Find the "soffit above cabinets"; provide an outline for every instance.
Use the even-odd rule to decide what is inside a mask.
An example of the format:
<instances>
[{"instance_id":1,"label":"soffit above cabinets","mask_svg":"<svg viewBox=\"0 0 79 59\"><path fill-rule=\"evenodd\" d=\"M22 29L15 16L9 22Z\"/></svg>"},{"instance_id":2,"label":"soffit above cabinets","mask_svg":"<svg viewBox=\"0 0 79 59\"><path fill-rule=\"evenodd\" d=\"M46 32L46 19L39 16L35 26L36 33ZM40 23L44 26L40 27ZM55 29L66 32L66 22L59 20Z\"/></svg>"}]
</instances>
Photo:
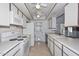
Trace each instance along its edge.
<instances>
[{"instance_id":1,"label":"soffit above cabinets","mask_svg":"<svg viewBox=\"0 0 79 59\"><path fill-rule=\"evenodd\" d=\"M33 19L32 18L28 10L25 6L24 3L15 3L15 5L26 15L29 19Z\"/></svg>"}]
</instances>

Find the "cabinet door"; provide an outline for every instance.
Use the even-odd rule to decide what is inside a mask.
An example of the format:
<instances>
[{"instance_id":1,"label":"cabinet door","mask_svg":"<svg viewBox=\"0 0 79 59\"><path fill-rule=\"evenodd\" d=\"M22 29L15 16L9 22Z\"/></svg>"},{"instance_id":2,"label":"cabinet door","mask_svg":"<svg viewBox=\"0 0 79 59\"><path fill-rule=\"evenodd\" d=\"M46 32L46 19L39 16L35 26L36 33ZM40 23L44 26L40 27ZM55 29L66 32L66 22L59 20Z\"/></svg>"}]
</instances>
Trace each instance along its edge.
<instances>
[{"instance_id":1,"label":"cabinet door","mask_svg":"<svg viewBox=\"0 0 79 59\"><path fill-rule=\"evenodd\" d=\"M67 54L63 53L63 56L69 56Z\"/></svg>"},{"instance_id":2,"label":"cabinet door","mask_svg":"<svg viewBox=\"0 0 79 59\"><path fill-rule=\"evenodd\" d=\"M50 50L53 56L53 48L54 50L53 46L53 43L54 42L50 41Z\"/></svg>"},{"instance_id":3,"label":"cabinet door","mask_svg":"<svg viewBox=\"0 0 79 59\"><path fill-rule=\"evenodd\" d=\"M29 40L28 42L24 44L24 56L28 56L29 52Z\"/></svg>"},{"instance_id":4,"label":"cabinet door","mask_svg":"<svg viewBox=\"0 0 79 59\"><path fill-rule=\"evenodd\" d=\"M54 44L55 52L55 56L62 56L62 46L59 42L54 40Z\"/></svg>"},{"instance_id":5,"label":"cabinet door","mask_svg":"<svg viewBox=\"0 0 79 59\"><path fill-rule=\"evenodd\" d=\"M57 48L59 47L55 45L55 56L62 56L62 50L59 48Z\"/></svg>"},{"instance_id":6,"label":"cabinet door","mask_svg":"<svg viewBox=\"0 0 79 59\"><path fill-rule=\"evenodd\" d=\"M50 42L48 38L48 49L50 46Z\"/></svg>"},{"instance_id":7,"label":"cabinet door","mask_svg":"<svg viewBox=\"0 0 79 59\"><path fill-rule=\"evenodd\" d=\"M0 26L9 26L10 25L9 18L9 3L0 3Z\"/></svg>"}]
</instances>

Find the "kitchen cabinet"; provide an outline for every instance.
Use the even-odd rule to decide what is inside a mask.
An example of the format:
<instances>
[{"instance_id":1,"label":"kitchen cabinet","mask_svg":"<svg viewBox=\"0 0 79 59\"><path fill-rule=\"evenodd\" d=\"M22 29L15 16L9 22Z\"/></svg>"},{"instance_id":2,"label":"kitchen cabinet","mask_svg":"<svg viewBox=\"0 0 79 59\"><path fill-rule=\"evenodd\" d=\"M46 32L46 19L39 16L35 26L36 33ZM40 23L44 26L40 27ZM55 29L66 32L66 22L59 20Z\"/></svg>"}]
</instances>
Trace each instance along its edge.
<instances>
[{"instance_id":1,"label":"kitchen cabinet","mask_svg":"<svg viewBox=\"0 0 79 59\"><path fill-rule=\"evenodd\" d=\"M57 46L55 44L55 56L62 56L62 54L61 49Z\"/></svg>"},{"instance_id":2,"label":"kitchen cabinet","mask_svg":"<svg viewBox=\"0 0 79 59\"><path fill-rule=\"evenodd\" d=\"M11 5L10 17L10 24L16 25L23 26L23 22L22 13L12 4Z\"/></svg>"},{"instance_id":3,"label":"kitchen cabinet","mask_svg":"<svg viewBox=\"0 0 79 59\"><path fill-rule=\"evenodd\" d=\"M71 39L61 36L63 37L60 36L59 38L58 36L53 34L54 35L48 35L48 46L50 50L51 53L55 56L79 56L79 53L77 52L78 50L77 45L78 45L78 41L77 43L78 39L77 41L73 39L69 38ZM53 44L53 46L51 45ZM53 49L53 53L52 51ZM52 46L52 49L51 47ZM76 48L75 49L75 47L76 47ZM77 50L76 50L76 49L77 49Z\"/></svg>"},{"instance_id":4,"label":"kitchen cabinet","mask_svg":"<svg viewBox=\"0 0 79 59\"><path fill-rule=\"evenodd\" d=\"M3 56L16 56L16 55L20 50L20 46L19 48L20 44L17 44L17 45L13 47L5 53L4 52Z\"/></svg>"},{"instance_id":5,"label":"kitchen cabinet","mask_svg":"<svg viewBox=\"0 0 79 59\"><path fill-rule=\"evenodd\" d=\"M50 46L50 42L48 38L48 49Z\"/></svg>"},{"instance_id":6,"label":"kitchen cabinet","mask_svg":"<svg viewBox=\"0 0 79 59\"><path fill-rule=\"evenodd\" d=\"M62 45L58 42L52 38L49 39L49 35L48 37L48 45L49 49L52 54L52 55L57 56L62 56Z\"/></svg>"},{"instance_id":7,"label":"kitchen cabinet","mask_svg":"<svg viewBox=\"0 0 79 59\"><path fill-rule=\"evenodd\" d=\"M50 41L50 49L52 56L53 54L53 48L54 50L53 46L53 42Z\"/></svg>"},{"instance_id":8,"label":"kitchen cabinet","mask_svg":"<svg viewBox=\"0 0 79 59\"><path fill-rule=\"evenodd\" d=\"M51 39L48 35L48 47L52 55L54 55L53 50L54 50L53 45L53 39Z\"/></svg>"},{"instance_id":9,"label":"kitchen cabinet","mask_svg":"<svg viewBox=\"0 0 79 59\"><path fill-rule=\"evenodd\" d=\"M20 46L18 46L14 47L13 49L10 49L12 50L8 52L5 56L15 56L18 51L20 50L19 47Z\"/></svg>"},{"instance_id":10,"label":"kitchen cabinet","mask_svg":"<svg viewBox=\"0 0 79 59\"><path fill-rule=\"evenodd\" d=\"M62 56L62 45L56 41L54 41L54 45L55 51L54 49L55 53L55 56Z\"/></svg>"},{"instance_id":11,"label":"kitchen cabinet","mask_svg":"<svg viewBox=\"0 0 79 59\"><path fill-rule=\"evenodd\" d=\"M13 11L10 11L10 24L16 25L23 26L23 20L20 16L19 18L19 15L15 15Z\"/></svg>"},{"instance_id":12,"label":"kitchen cabinet","mask_svg":"<svg viewBox=\"0 0 79 59\"><path fill-rule=\"evenodd\" d=\"M9 16L9 3L0 3L0 26L9 26L10 24L9 19L10 21Z\"/></svg>"},{"instance_id":13,"label":"kitchen cabinet","mask_svg":"<svg viewBox=\"0 0 79 59\"><path fill-rule=\"evenodd\" d=\"M65 27L72 26L79 26L79 4L75 3L71 4L73 3L69 4L65 7Z\"/></svg>"},{"instance_id":14,"label":"kitchen cabinet","mask_svg":"<svg viewBox=\"0 0 79 59\"><path fill-rule=\"evenodd\" d=\"M58 56L62 56L62 45L58 42L52 38L48 36L48 45L49 49L52 54L53 55Z\"/></svg>"},{"instance_id":15,"label":"kitchen cabinet","mask_svg":"<svg viewBox=\"0 0 79 59\"><path fill-rule=\"evenodd\" d=\"M25 45L24 50L24 56L28 56L29 52L29 47L30 49L29 42L30 44L29 40Z\"/></svg>"}]
</instances>

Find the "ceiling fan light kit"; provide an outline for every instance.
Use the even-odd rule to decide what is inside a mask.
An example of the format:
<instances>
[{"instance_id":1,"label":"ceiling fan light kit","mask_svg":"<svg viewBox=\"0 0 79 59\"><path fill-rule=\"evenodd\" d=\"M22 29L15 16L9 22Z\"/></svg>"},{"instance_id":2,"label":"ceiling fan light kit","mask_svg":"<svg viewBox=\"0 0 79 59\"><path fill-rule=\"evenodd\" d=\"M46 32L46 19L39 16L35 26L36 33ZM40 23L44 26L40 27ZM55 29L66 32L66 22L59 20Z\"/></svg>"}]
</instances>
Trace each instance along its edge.
<instances>
[{"instance_id":1,"label":"ceiling fan light kit","mask_svg":"<svg viewBox=\"0 0 79 59\"><path fill-rule=\"evenodd\" d=\"M37 15L37 18L41 17L39 16L41 15Z\"/></svg>"},{"instance_id":2,"label":"ceiling fan light kit","mask_svg":"<svg viewBox=\"0 0 79 59\"><path fill-rule=\"evenodd\" d=\"M40 9L40 5L38 3L36 6L37 9Z\"/></svg>"}]
</instances>

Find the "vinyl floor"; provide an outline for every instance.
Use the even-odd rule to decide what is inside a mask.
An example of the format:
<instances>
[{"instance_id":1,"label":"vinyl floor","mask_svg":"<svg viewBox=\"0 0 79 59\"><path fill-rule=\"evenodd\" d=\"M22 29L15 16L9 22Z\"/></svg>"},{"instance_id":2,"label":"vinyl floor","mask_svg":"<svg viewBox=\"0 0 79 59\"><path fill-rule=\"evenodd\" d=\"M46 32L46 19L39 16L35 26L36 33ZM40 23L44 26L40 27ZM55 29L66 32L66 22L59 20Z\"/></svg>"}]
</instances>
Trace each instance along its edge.
<instances>
[{"instance_id":1,"label":"vinyl floor","mask_svg":"<svg viewBox=\"0 0 79 59\"><path fill-rule=\"evenodd\" d=\"M34 46L30 48L29 56L51 56L51 55L47 46L44 42L35 42L35 45Z\"/></svg>"}]
</instances>

